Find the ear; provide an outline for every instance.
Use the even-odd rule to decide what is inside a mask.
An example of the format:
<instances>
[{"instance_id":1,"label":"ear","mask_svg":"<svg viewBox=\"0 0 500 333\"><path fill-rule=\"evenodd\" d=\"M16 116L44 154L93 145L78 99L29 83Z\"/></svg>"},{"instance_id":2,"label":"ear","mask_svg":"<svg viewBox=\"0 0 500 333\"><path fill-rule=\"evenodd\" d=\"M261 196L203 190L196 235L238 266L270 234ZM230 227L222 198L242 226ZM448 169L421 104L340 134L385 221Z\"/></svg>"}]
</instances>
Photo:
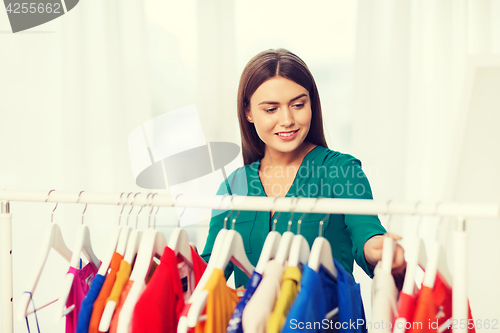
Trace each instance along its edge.
<instances>
[{"instance_id":1,"label":"ear","mask_svg":"<svg viewBox=\"0 0 500 333\"><path fill-rule=\"evenodd\" d=\"M245 116L247 120L251 123L253 123L253 118L252 118L250 110L247 108L245 111Z\"/></svg>"}]
</instances>

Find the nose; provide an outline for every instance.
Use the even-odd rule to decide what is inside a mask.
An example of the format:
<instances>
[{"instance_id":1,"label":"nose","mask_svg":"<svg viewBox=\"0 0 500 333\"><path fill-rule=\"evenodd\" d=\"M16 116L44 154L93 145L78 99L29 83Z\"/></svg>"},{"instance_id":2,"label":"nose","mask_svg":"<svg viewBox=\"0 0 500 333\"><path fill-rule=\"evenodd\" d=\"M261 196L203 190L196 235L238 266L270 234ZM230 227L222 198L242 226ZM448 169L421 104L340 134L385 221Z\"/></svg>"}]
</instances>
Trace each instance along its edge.
<instances>
[{"instance_id":1,"label":"nose","mask_svg":"<svg viewBox=\"0 0 500 333\"><path fill-rule=\"evenodd\" d=\"M286 128L294 125L295 122L294 119L292 110L287 106L281 108L280 116L279 121L280 125Z\"/></svg>"}]
</instances>

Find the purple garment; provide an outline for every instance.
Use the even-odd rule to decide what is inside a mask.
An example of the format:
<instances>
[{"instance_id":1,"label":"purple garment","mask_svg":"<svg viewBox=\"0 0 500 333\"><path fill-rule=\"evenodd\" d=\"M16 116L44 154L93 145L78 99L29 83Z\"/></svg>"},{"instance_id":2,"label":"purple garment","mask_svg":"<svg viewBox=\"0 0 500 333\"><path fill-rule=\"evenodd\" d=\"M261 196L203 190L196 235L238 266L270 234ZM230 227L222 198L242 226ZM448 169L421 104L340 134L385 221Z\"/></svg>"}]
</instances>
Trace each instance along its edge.
<instances>
[{"instance_id":1,"label":"purple garment","mask_svg":"<svg viewBox=\"0 0 500 333\"><path fill-rule=\"evenodd\" d=\"M82 301L83 301L90 287L91 282L97 273L98 269L93 262L89 262L86 266L81 269L77 269L72 267L69 268L68 273L73 273L74 278L68 298L66 303L66 307L75 306L73 310L66 316L66 333L75 333L77 328L77 323Z\"/></svg>"}]
</instances>

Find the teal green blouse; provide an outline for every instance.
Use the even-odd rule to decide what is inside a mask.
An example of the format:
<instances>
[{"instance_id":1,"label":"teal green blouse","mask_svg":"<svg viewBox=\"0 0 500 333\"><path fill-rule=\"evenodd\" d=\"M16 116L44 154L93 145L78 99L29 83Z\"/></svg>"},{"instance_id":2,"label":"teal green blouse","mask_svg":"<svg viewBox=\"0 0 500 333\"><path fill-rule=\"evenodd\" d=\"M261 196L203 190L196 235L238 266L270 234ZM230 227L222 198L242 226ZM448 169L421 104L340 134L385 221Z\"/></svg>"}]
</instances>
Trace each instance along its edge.
<instances>
[{"instance_id":1,"label":"teal green blouse","mask_svg":"<svg viewBox=\"0 0 500 333\"><path fill-rule=\"evenodd\" d=\"M286 197L335 198L373 199L370 184L361 167L361 162L353 156L329 149L318 145L304 157ZM333 256L346 270L352 274L354 260L372 278L374 267L366 262L363 249L365 242L373 236L387 233L377 216L333 214L324 222L322 235L330 242ZM231 220L239 213L235 223L235 230L241 234L248 259L255 266L258 260L267 235L272 228L269 211L234 211L228 221L227 229L231 228ZM259 175L260 160L239 168L232 172L220 186L217 195L266 196ZM218 233L224 226L224 219L231 211L214 209L212 212L208 236L205 247L201 256L205 261L209 261L215 239ZM311 247L319 232L319 222L326 214L307 213L302 220L300 232L307 240ZM272 221L279 215L275 230L281 233L287 231L290 216L292 221L291 231L296 233L298 220L302 217L303 212L281 212L275 212ZM227 279L234 270L236 287L247 285L248 277L238 268L230 262L225 272Z\"/></svg>"}]
</instances>

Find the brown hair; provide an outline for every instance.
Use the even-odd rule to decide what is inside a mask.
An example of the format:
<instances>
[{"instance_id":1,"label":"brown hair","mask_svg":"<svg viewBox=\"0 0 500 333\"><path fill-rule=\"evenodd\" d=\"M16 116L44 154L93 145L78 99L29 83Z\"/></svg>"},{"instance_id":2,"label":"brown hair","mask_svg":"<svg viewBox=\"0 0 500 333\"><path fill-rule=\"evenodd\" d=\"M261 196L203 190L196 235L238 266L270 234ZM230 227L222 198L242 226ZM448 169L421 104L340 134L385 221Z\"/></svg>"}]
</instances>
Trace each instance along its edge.
<instances>
[{"instance_id":1,"label":"brown hair","mask_svg":"<svg viewBox=\"0 0 500 333\"><path fill-rule=\"evenodd\" d=\"M280 76L293 81L308 90L310 96L312 113L311 124L306 140L314 144L327 148L323 130L322 114L319 95L317 89L314 79L306 64L297 56L289 51L281 48L276 50L272 49L261 52L253 57L246 65L241 76L238 89L237 108L241 135L243 160L245 165L250 164L260 159L264 156L265 144L259 137L256 131L254 124L249 122L246 117L245 111L250 107L250 98L260 85L272 77Z\"/></svg>"}]
</instances>

